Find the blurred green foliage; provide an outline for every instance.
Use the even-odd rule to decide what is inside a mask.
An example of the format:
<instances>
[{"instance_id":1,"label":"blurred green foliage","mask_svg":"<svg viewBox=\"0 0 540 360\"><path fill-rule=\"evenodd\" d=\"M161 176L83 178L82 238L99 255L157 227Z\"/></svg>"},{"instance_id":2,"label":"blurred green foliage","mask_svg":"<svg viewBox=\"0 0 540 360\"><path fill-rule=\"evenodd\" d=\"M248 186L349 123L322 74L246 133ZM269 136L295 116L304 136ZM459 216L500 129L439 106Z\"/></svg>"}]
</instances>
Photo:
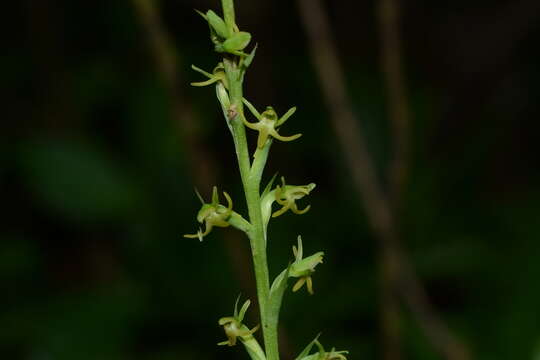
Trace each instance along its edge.
<instances>
[{"instance_id":1,"label":"blurred green foliage","mask_svg":"<svg viewBox=\"0 0 540 360\"><path fill-rule=\"evenodd\" d=\"M63 2L10 2L6 14L15 14L8 22L12 30L0 63L1 77L11 91L4 95L5 111L0 152L0 184L4 209L0 247L0 359L241 359L244 353L214 346L223 336L216 319L228 314L236 295L244 289L228 249L232 245L247 253L249 247L243 238L225 239L217 230L202 243L181 238L181 234L194 231L197 201L188 167L191 156L171 115L171 102L156 72L130 1ZM501 1L480 2L474 6L463 0L445 8L427 1L413 1L404 9L407 64L413 119L413 167L400 222L406 246L432 300L456 333L468 343L477 359L539 359L540 334L540 198L537 136L538 132L538 26L525 28L516 18L498 24L492 33L523 36L507 46L486 47L487 57L475 48L494 39L481 25L509 5ZM283 319L289 349L296 354L321 328L328 343L351 350L351 359L373 359L379 357L377 247L352 186L325 111L296 12L279 10L289 5L287 1L242 3L239 19L261 45L247 87L256 106L274 105L279 114L296 104L299 115L286 126L304 133L302 139L286 147L276 144L267 176L278 169L292 183L316 181L309 217L286 215L269 227L273 245L269 263L275 272L292 259L290 247L296 237L289 229L300 229L307 250L325 249L326 261L315 273L315 295L306 303L304 293L286 295ZM381 175L385 173L390 147L384 91L377 61L378 50L372 3L335 2L327 5L346 70L350 93ZM218 7L213 2L163 1L162 13L176 45L181 64L182 95L199 123L201 140L218 163L219 185L232 194L239 210L244 212L232 145L210 90L192 91L187 84L198 77L188 71L190 62L212 67L204 26L191 8ZM403 330L406 359L439 359L413 317L405 310ZM206 197L210 189L200 189Z\"/></svg>"}]
</instances>

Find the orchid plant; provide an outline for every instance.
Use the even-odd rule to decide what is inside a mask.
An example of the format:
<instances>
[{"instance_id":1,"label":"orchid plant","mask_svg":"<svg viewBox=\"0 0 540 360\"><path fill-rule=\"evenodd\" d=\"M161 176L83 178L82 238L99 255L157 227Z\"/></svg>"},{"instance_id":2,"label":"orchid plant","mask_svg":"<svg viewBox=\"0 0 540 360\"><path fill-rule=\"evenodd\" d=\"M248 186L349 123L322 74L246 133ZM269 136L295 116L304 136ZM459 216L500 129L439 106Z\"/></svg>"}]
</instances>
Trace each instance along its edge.
<instances>
[{"instance_id":1,"label":"orchid plant","mask_svg":"<svg viewBox=\"0 0 540 360\"><path fill-rule=\"evenodd\" d=\"M255 56L257 46L247 51L252 34L240 30L236 22L233 0L222 0L223 18L210 9L206 13L198 12L209 25L210 37L216 52L222 54L222 59L211 73L194 66L191 67L208 79L191 84L195 86L213 86L228 128L233 138L248 211L248 219L233 210L233 202L229 194L222 192L227 204L221 203L217 187L214 187L211 202L207 202L197 193L202 205L197 215L197 221L205 226L193 234L183 235L188 238L196 238L202 241L216 227L233 227L245 233L250 241L254 267L261 325L250 327L245 324L244 317L250 305L250 300L246 300L238 311L240 297L236 300L233 315L219 319L218 324L223 327L227 340L217 343L226 346L235 346L238 342L242 343L252 360L279 360L278 333L279 315L283 297L290 278L297 279L291 290L295 293L305 285L309 293L313 294L313 274L317 265L323 262L323 251L304 258L302 238L298 235L297 246L293 246L294 259L271 283L267 261L268 225L271 219L284 214L288 211L300 215L307 212L311 206L299 210L297 202L310 194L316 186L312 183L307 185L289 185L281 177L281 185L274 186L275 175L261 193L261 180L273 140L288 142L298 139L301 135L284 136L279 133L282 126L296 111L295 106L280 117L270 105L261 113L243 96L243 82L245 75ZM346 351L326 351L316 336L294 360L345 360ZM246 138L246 128L257 132L257 145L251 158ZM260 345L253 334L261 327L265 347ZM243 106L246 106L256 122L248 121ZM274 203L282 207L273 211Z\"/></svg>"}]
</instances>

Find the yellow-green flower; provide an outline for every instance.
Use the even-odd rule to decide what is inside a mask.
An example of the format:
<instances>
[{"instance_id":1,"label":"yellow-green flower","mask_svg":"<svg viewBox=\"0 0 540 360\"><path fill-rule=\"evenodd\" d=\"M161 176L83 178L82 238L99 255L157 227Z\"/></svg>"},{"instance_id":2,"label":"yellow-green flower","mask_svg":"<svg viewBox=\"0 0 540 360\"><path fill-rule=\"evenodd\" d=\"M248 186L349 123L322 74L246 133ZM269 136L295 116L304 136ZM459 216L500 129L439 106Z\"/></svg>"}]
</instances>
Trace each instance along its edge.
<instances>
[{"instance_id":1,"label":"yellow-green flower","mask_svg":"<svg viewBox=\"0 0 540 360\"><path fill-rule=\"evenodd\" d=\"M256 110L254 106L245 99L243 99L243 102L250 111L259 121L256 123L251 123L246 120L245 117L242 117L244 124L248 127L259 132L257 143L257 148L263 148L270 136L278 140L287 142L288 141L292 141L302 136L302 134L298 134L290 136L282 136L277 132L277 128L285 123L288 119L291 116L296 112L296 107L291 108L280 118L278 118L277 114L271 106L268 106L265 111L261 114Z\"/></svg>"},{"instance_id":2,"label":"yellow-green flower","mask_svg":"<svg viewBox=\"0 0 540 360\"><path fill-rule=\"evenodd\" d=\"M316 341L315 342L316 346L319 348L319 352L317 360L347 360L347 359L344 354L348 354L348 351L336 351L333 347L330 352L325 352L324 348L320 342Z\"/></svg>"},{"instance_id":3,"label":"yellow-green flower","mask_svg":"<svg viewBox=\"0 0 540 360\"><path fill-rule=\"evenodd\" d=\"M217 187L213 187L212 203L206 205L199 194L200 199L203 204L197 215L197 219L199 223L205 223L205 229L204 233L200 227L196 234L187 234L183 237L190 238L198 238L201 242L204 236L208 235L214 226L221 227L227 227L231 224L228 221L233 213L232 208L233 205L232 200L226 192L223 192L228 204L227 207L219 204L219 197Z\"/></svg>"},{"instance_id":4,"label":"yellow-green flower","mask_svg":"<svg viewBox=\"0 0 540 360\"><path fill-rule=\"evenodd\" d=\"M272 217L276 217L281 215L290 209L293 213L298 214L303 214L310 210L310 205L303 209L304 210L299 210L297 206L296 201L302 198L307 195L315 188L315 184L311 184L302 186L294 186L286 185L283 176L282 179L282 186L276 186L275 193L275 200L278 204L282 205L282 208L272 214Z\"/></svg>"},{"instance_id":5,"label":"yellow-green flower","mask_svg":"<svg viewBox=\"0 0 540 360\"><path fill-rule=\"evenodd\" d=\"M259 329L259 325L256 326L251 330L246 326L242 323L245 313L250 305L250 300L247 300L243 305L239 313L237 310L237 307L239 298L238 298L235 305L234 314L232 317L224 317L218 320L218 324L224 328L225 333L228 340L218 343L218 345L225 345L232 346L236 345L238 336L242 339L251 335Z\"/></svg>"},{"instance_id":6,"label":"yellow-green flower","mask_svg":"<svg viewBox=\"0 0 540 360\"><path fill-rule=\"evenodd\" d=\"M336 351L334 347L330 352L325 351L324 347L322 345L318 340L320 333L294 360L347 360L344 354L348 354L348 351ZM309 355L313 346L317 346L319 352Z\"/></svg>"},{"instance_id":7,"label":"yellow-green flower","mask_svg":"<svg viewBox=\"0 0 540 360\"><path fill-rule=\"evenodd\" d=\"M294 292L298 291L305 283L308 291L311 295L314 293L313 288L313 284L311 276L315 271L315 267L323 261L324 252L318 252L308 257L303 258L303 248L301 236L298 236L298 247L293 246L293 253L295 257L295 261L291 264L289 272L289 277L299 278L291 290Z\"/></svg>"}]
</instances>

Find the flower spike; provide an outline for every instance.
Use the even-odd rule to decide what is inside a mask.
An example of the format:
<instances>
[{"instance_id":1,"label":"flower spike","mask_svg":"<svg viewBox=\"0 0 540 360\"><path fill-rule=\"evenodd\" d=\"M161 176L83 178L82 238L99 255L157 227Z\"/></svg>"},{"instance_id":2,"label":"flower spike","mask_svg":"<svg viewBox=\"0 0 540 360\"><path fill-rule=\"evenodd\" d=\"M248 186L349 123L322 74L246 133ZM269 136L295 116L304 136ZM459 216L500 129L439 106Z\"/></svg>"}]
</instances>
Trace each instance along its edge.
<instances>
[{"instance_id":1,"label":"flower spike","mask_svg":"<svg viewBox=\"0 0 540 360\"><path fill-rule=\"evenodd\" d=\"M293 287L292 291L296 293L305 283L309 293L313 296L313 285L311 275L315 272L315 268L318 264L323 262L324 252L318 252L306 258L303 258L303 248L301 236L298 236L298 247L293 246L293 253L295 257L295 261L291 265L289 273L289 277L299 278Z\"/></svg>"},{"instance_id":2,"label":"flower spike","mask_svg":"<svg viewBox=\"0 0 540 360\"><path fill-rule=\"evenodd\" d=\"M278 117L274 109L269 105L261 115L250 102L243 98L243 102L250 111L259 121L255 123L248 122L244 117L242 118L244 125L259 132L257 143L257 148L263 148L267 141L269 136L281 141L287 142L288 141L292 141L302 136L302 134L298 134L290 136L282 136L277 132L277 128L285 122L289 117L293 115L296 110L295 106L292 108L281 118Z\"/></svg>"},{"instance_id":3,"label":"flower spike","mask_svg":"<svg viewBox=\"0 0 540 360\"><path fill-rule=\"evenodd\" d=\"M259 325L253 327L245 318L251 303L250 299L240 303L241 295L236 300L233 313L218 320L219 327L223 327L226 338L217 345L233 347L239 342L246 350L251 360L274 360L280 358L277 336L281 306L290 278L294 278L292 291L296 292L305 286L309 294L313 294L313 274L318 264L323 262L324 253L320 251L304 258L302 239L298 235L298 244L292 247L294 258L269 286L269 280L267 259L268 227L270 220L291 210L294 214L304 214L309 211L310 205L302 206L296 202L310 194L316 185L312 183L305 185L287 185L283 176L279 185L274 185L275 175L262 192L261 181L273 141L293 141L301 137L300 133L289 136L282 135L281 127L297 112L294 106L279 116L271 106L258 110L242 96L246 72L256 55L257 45L252 45L252 35L237 26L235 18L234 0L221 0L223 10L219 14L211 10L203 12L196 10L209 27L211 45L221 56L221 61L210 73L192 65L193 70L201 74L202 81L192 82L193 86L213 86L226 123L233 139L249 214L249 221L233 210L233 202L229 195L224 191L221 204L217 187L213 188L211 199L205 202L196 190L197 195L202 204L196 218L201 225L195 234L183 235L188 238L197 238L201 241L216 227L233 227L244 232L249 239L257 283L257 292L261 321L264 332L265 349L262 348L253 334L259 329ZM325 351L319 340L319 333L294 360L346 360L345 351ZM252 159L245 133L245 127L257 131L257 143ZM243 104L251 114L246 114Z\"/></svg>"},{"instance_id":4,"label":"flower spike","mask_svg":"<svg viewBox=\"0 0 540 360\"><path fill-rule=\"evenodd\" d=\"M278 204L282 205L282 208L272 214L272 217L276 217L281 215L290 209L293 213L301 215L305 213L310 210L310 205L303 209L304 210L299 210L295 201L298 200L309 194L314 188L315 184L311 184L303 186L294 186L286 185L285 182L284 177L282 177L282 186L277 185L275 192L275 200Z\"/></svg>"},{"instance_id":5,"label":"flower spike","mask_svg":"<svg viewBox=\"0 0 540 360\"><path fill-rule=\"evenodd\" d=\"M224 192L223 193L227 201L227 208L219 203L219 197L217 187L213 186L212 202L209 204L203 204L197 215L197 219L199 223L205 223L205 232L199 229L196 234L187 234L183 237L190 238L198 238L201 242L205 236L208 235L214 226L221 227L227 227L230 225L228 221L232 214L233 203L228 193ZM200 195L197 196L201 199Z\"/></svg>"}]
</instances>

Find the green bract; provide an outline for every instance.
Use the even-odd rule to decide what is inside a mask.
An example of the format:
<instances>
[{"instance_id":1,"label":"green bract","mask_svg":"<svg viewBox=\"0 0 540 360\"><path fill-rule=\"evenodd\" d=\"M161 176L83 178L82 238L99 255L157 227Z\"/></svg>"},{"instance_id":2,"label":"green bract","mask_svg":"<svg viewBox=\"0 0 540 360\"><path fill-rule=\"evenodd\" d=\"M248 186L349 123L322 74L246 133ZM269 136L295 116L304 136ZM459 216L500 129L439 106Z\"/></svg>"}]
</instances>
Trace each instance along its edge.
<instances>
[{"instance_id":1,"label":"green bract","mask_svg":"<svg viewBox=\"0 0 540 360\"><path fill-rule=\"evenodd\" d=\"M216 14L216 13L211 10L207 10L206 17L208 22L211 27L215 32L217 35L224 39L227 39L232 35L230 31L227 27L223 19Z\"/></svg>"},{"instance_id":2,"label":"green bract","mask_svg":"<svg viewBox=\"0 0 540 360\"><path fill-rule=\"evenodd\" d=\"M239 297L235 304L233 316L221 317L217 323L223 327L227 339L217 344L235 346L240 340L252 360L279 360L278 335L279 316L285 291L291 278L297 279L292 288L293 292L298 291L305 283L308 293L313 294L312 276L318 264L322 263L324 254L321 250L304 259L302 239L298 235L298 246L293 246L294 260L278 274L270 287L270 275L267 258L267 245L271 244L267 233L269 221L290 210L296 214L305 214L310 208L310 204L301 210L296 203L316 188L314 182L307 185L287 185L282 176L281 184L272 189L276 174L261 193L261 181L273 139L287 142L298 138L302 135L282 136L279 132L280 128L296 111L296 106L289 109L281 118L270 105L261 114L243 97L243 83L246 71L255 57L257 45L250 51L244 52L251 41L251 34L240 30L236 24L233 0L222 0L223 18L210 9L205 13L199 12L209 25L211 40L217 52L224 54L211 74L195 66L191 67L206 77L204 81L191 83L195 86L213 85L227 126L232 136L237 161L249 215L249 221L234 211L231 197L224 192L227 205L220 204L217 188L213 189L212 201L206 204L199 195L202 205L197 215L197 222L205 224L205 230L199 229L196 234L189 234L184 237L202 239L215 227L234 227L244 232L249 239L254 267L264 350L253 335L260 325L250 328L244 324L245 314L251 303L248 299L238 311ZM326 352L316 337L300 354L295 360L344 360L346 352L333 350ZM250 154L246 137L246 127L258 132L256 150ZM252 123L245 118L244 105L258 121ZM319 348L318 353L309 354L315 345ZM281 207L273 212L272 206L275 202Z\"/></svg>"},{"instance_id":3,"label":"green bract","mask_svg":"<svg viewBox=\"0 0 540 360\"><path fill-rule=\"evenodd\" d=\"M249 56L242 52L249 44L251 40L251 34L247 32L239 30L236 24L227 24L227 15L225 21L213 11L209 9L205 15L201 11L196 11L209 23L210 33L210 37L215 46L215 50L220 53L228 53L243 57Z\"/></svg>"},{"instance_id":4,"label":"green bract","mask_svg":"<svg viewBox=\"0 0 540 360\"><path fill-rule=\"evenodd\" d=\"M216 44L216 51L221 52L226 52L231 53L237 55L248 56L240 51L245 49L251 41L251 34L246 32L237 32L230 37L225 40L222 44Z\"/></svg>"}]
</instances>

